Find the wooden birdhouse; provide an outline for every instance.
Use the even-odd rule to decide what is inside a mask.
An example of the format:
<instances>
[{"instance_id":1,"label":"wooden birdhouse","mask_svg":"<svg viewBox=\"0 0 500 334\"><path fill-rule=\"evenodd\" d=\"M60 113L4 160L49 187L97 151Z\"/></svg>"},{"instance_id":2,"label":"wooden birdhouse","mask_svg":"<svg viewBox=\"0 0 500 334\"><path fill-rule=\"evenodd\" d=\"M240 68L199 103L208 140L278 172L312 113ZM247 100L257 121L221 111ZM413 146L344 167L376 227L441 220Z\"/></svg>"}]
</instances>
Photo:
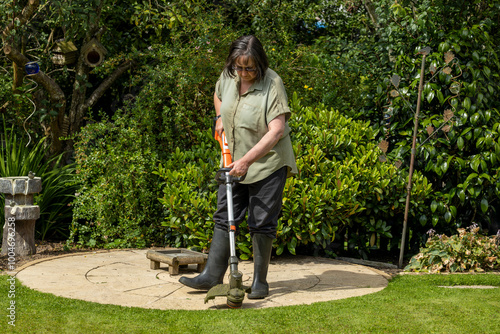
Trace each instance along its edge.
<instances>
[{"instance_id":1,"label":"wooden birdhouse","mask_svg":"<svg viewBox=\"0 0 500 334\"><path fill-rule=\"evenodd\" d=\"M75 63L77 59L78 50L74 44L70 41L66 42L67 41L60 41L56 42L56 46L52 49L52 62L57 65L69 65Z\"/></svg>"},{"instance_id":2,"label":"wooden birdhouse","mask_svg":"<svg viewBox=\"0 0 500 334\"><path fill-rule=\"evenodd\" d=\"M106 48L95 38L94 38L86 44L82 49L83 58L86 64L91 67L96 67L102 64L104 61L105 56L107 52Z\"/></svg>"}]
</instances>

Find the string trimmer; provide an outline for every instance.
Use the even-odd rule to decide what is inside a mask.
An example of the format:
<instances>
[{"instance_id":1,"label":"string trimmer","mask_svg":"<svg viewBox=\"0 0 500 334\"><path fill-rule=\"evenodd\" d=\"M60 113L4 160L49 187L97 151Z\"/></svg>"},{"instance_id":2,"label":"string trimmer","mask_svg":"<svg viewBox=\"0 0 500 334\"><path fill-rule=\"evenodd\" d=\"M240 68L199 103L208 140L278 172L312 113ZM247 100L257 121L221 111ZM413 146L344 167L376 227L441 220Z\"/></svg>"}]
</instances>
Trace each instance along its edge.
<instances>
[{"instance_id":1,"label":"string trimmer","mask_svg":"<svg viewBox=\"0 0 500 334\"><path fill-rule=\"evenodd\" d=\"M231 308L240 308L244 299L247 288L242 285L242 274L238 269L238 259L236 255L236 245L235 241L236 227L234 220L233 206L232 187L235 182L243 181L244 177L235 177L228 174L232 170L226 167L232 162L232 160L224 132L220 137L214 130L214 137L220 144L222 151L223 167L217 171L215 178L219 184L225 184L227 197L227 206L229 225L229 236L230 250L229 265L230 269L229 278L229 285L225 284L220 284L213 287L209 290L204 300L206 304L210 300L218 296L223 296L227 297L227 305Z\"/></svg>"}]
</instances>

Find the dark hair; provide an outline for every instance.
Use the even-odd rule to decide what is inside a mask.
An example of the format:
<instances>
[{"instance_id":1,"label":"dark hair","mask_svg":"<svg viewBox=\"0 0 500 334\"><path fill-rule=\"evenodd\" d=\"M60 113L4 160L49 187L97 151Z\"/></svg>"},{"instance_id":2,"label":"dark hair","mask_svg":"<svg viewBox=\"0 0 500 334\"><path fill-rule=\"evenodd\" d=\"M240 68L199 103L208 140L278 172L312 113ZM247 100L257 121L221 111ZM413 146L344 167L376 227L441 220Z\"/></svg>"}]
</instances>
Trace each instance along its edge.
<instances>
[{"instance_id":1,"label":"dark hair","mask_svg":"<svg viewBox=\"0 0 500 334\"><path fill-rule=\"evenodd\" d=\"M258 38L252 35L240 37L231 44L229 52L224 68L224 73L232 78L236 76L234 68L233 67L237 59L242 56L249 57L254 61L257 70L256 82L260 81L264 76L269 66L268 58L262 45Z\"/></svg>"}]
</instances>

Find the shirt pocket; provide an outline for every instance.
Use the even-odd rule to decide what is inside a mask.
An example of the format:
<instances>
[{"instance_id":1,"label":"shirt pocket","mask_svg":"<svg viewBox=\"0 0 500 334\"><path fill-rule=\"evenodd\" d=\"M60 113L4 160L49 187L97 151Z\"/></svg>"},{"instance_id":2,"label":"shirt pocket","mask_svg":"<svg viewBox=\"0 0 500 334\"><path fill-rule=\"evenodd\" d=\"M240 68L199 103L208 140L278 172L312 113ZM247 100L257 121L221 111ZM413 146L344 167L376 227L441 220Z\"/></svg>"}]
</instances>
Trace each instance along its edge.
<instances>
[{"instance_id":1,"label":"shirt pocket","mask_svg":"<svg viewBox=\"0 0 500 334\"><path fill-rule=\"evenodd\" d=\"M246 103L244 103L241 107L239 111L239 118L238 116L239 122L235 125L238 127L245 128L245 129L260 133L264 129L261 129L262 125L261 120L263 116L262 113L262 108Z\"/></svg>"}]
</instances>

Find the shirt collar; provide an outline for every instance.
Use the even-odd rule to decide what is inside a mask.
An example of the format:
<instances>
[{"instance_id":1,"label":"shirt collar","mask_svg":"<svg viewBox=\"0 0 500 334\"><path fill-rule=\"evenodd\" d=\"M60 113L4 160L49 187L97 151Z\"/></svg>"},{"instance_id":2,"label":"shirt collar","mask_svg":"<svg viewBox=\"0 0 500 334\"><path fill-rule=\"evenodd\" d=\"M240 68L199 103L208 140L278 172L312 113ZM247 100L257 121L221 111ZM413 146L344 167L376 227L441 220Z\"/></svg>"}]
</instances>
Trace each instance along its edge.
<instances>
[{"instance_id":1,"label":"shirt collar","mask_svg":"<svg viewBox=\"0 0 500 334\"><path fill-rule=\"evenodd\" d=\"M255 90L257 90L262 91L264 88L264 83L265 77L258 82L254 82L250 87L245 94L247 94ZM239 87L241 83L241 78L237 75L236 74L235 81L238 87Z\"/></svg>"},{"instance_id":2,"label":"shirt collar","mask_svg":"<svg viewBox=\"0 0 500 334\"><path fill-rule=\"evenodd\" d=\"M249 91L258 90L262 91L264 87L264 79L263 77L260 81L256 82L253 83L249 90Z\"/></svg>"}]
</instances>

